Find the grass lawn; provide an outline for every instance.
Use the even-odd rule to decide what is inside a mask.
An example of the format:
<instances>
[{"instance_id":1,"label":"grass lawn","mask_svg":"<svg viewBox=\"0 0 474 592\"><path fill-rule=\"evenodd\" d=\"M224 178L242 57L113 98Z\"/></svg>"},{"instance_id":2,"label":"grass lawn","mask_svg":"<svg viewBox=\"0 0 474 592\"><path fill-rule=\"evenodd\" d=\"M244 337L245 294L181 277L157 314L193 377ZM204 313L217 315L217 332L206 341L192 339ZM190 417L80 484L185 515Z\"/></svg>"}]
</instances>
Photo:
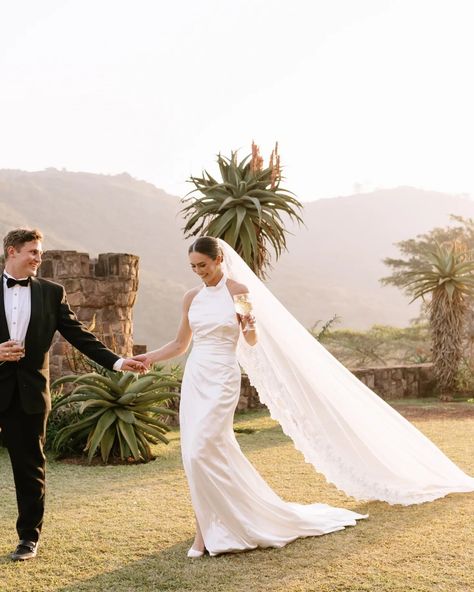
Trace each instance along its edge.
<instances>
[{"instance_id":1,"label":"grass lawn","mask_svg":"<svg viewBox=\"0 0 474 592\"><path fill-rule=\"evenodd\" d=\"M392 592L466 592L474 590L474 494L456 494L432 503L408 507L392 506L377 502L365 503L348 498L331 486L304 461L278 427L264 411L237 417L237 426L257 429L256 433L239 435L238 439L245 453L273 488L285 499L304 503L318 501L370 514L370 518L354 527L324 536L300 539L280 550L269 549L197 560L186 559L186 552L193 538L193 516L185 479L180 461L179 432L172 432L170 446L159 448L160 458L148 465L101 467L80 466L50 461L48 467L47 514L38 558L32 562L12 563L7 555L16 546L14 489L6 451L0 448L0 592L159 591L227 592L267 591L282 592L350 592L355 591ZM441 412L442 406L433 402L419 406L413 403L398 406L418 427L468 473L474 473L474 404L462 404L466 413Z\"/></svg>"}]
</instances>

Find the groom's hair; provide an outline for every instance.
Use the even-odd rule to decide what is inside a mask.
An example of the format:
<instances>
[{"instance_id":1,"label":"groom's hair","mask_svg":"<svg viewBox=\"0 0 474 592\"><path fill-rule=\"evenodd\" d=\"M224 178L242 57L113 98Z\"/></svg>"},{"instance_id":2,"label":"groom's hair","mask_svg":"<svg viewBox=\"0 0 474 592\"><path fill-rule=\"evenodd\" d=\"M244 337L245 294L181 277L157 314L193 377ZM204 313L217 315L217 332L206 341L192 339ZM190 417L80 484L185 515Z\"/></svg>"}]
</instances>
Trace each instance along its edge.
<instances>
[{"instance_id":1,"label":"groom's hair","mask_svg":"<svg viewBox=\"0 0 474 592\"><path fill-rule=\"evenodd\" d=\"M216 238L207 236L208 237L200 237L194 241L188 249L188 253L195 252L205 255L209 257L214 260L220 255L223 255L217 239Z\"/></svg>"},{"instance_id":2,"label":"groom's hair","mask_svg":"<svg viewBox=\"0 0 474 592\"><path fill-rule=\"evenodd\" d=\"M12 230L4 237L3 241L4 255L6 260L8 257L8 248L12 245L18 252L23 245L27 242L34 241L43 241L43 235L40 230L36 229L22 228L18 228L13 230Z\"/></svg>"}]
</instances>

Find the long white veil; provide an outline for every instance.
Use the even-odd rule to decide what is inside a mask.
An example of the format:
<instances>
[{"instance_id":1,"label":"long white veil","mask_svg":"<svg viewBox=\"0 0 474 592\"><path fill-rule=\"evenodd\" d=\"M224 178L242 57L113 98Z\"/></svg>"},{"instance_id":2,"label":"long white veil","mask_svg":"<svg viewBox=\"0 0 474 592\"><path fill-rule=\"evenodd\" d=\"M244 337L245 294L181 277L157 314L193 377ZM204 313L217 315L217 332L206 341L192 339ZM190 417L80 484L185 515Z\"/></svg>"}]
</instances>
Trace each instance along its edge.
<instances>
[{"instance_id":1,"label":"long white veil","mask_svg":"<svg viewBox=\"0 0 474 592\"><path fill-rule=\"evenodd\" d=\"M391 504L409 505L430 501L454 492L474 492L474 481L445 456L432 442L360 381L311 336L307 330L295 319L249 268L237 253L224 241L218 240L223 252L226 276L248 286L257 321L259 340L257 346L251 347L241 337L237 352L238 360L273 417L311 464L339 489L358 499L386 501Z\"/></svg>"}]
</instances>

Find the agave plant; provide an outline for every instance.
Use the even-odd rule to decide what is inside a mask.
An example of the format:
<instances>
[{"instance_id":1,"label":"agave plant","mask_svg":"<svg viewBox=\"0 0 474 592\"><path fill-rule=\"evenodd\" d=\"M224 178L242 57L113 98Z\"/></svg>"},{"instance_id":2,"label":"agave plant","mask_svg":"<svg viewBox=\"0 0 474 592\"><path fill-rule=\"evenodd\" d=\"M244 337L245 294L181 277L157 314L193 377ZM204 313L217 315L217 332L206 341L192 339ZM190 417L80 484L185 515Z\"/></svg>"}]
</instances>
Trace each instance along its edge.
<instances>
[{"instance_id":1,"label":"agave plant","mask_svg":"<svg viewBox=\"0 0 474 592\"><path fill-rule=\"evenodd\" d=\"M402 284L413 296L413 300L431 294L431 299L428 305L432 335L432 347L434 371L441 393L441 398L447 400L451 398L451 392L455 387L457 372L462 356L463 323L467 309L467 298L474 294L474 261L470 258L470 254L458 244L454 243L448 246L436 245L435 249L427 252L425 265L414 271L403 272Z\"/></svg>"},{"instance_id":2,"label":"agave plant","mask_svg":"<svg viewBox=\"0 0 474 592\"><path fill-rule=\"evenodd\" d=\"M215 179L207 171L203 171L202 177L191 176L189 180L195 187L183 201L188 204L182 210L186 223L184 230L187 238L198 235L207 235L223 239L237 251L256 274L263 278L266 274L265 269L269 267L270 256L269 245L273 248L277 259L286 248L286 231L282 214L301 223L302 219L298 213L302 205L291 192L279 186L282 179L277 144L271 155L269 166L265 168L257 146L253 143L251 153L238 163L237 152L232 152L230 158L218 154L217 160L222 180Z\"/></svg>"},{"instance_id":3,"label":"agave plant","mask_svg":"<svg viewBox=\"0 0 474 592\"><path fill-rule=\"evenodd\" d=\"M175 411L166 406L173 398L179 396L176 391L179 387L179 381L173 376L157 370L142 376L129 372L122 374L107 371L106 375L93 372L80 376L74 375L63 377L51 385L56 388L66 383L72 383L74 390L60 398L56 403L53 410L73 403L77 404L82 418L59 430L53 442L53 449L58 453L66 445L79 440L85 441L85 449L90 463L99 448L103 462L106 463L112 453L124 460L131 456L136 460L150 461L153 457L150 445L160 442L168 444L168 440L164 435L170 428L159 416L177 415Z\"/></svg>"}]
</instances>

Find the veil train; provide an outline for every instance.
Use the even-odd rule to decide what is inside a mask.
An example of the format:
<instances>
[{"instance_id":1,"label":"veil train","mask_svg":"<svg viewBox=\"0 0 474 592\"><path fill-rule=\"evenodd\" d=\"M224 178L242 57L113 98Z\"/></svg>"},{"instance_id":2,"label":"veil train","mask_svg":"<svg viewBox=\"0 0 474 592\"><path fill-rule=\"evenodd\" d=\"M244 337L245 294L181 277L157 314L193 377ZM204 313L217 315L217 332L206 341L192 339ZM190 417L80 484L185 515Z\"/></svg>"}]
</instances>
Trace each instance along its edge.
<instances>
[{"instance_id":1,"label":"veil train","mask_svg":"<svg viewBox=\"0 0 474 592\"><path fill-rule=\"evenodd\" d=\"M248 286L258 324L259 342L255 347L248 346L243 338L239 340L237 357L264 404L309 463L339 489L358 499L386 501L390 504L408 505L431 501L451 493L474 491L474 478L467 475L451 461L424 435L359 380L314 339L265 286L240 257L228 244L218 239L223 252L226 276Z\"/></svg>"}]
</instances>

